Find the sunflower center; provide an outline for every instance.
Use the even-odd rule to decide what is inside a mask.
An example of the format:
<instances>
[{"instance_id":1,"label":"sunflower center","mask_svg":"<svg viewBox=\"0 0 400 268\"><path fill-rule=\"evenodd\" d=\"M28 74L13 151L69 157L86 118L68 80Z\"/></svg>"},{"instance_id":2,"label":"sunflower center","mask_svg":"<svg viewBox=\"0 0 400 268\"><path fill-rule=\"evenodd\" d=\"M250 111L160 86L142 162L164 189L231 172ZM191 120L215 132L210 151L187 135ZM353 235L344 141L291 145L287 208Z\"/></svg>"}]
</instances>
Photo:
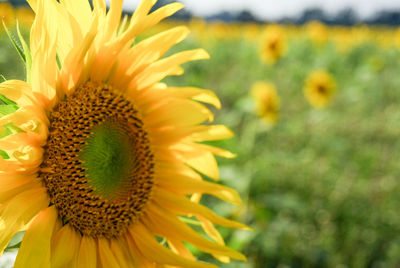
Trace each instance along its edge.
<instances>
[{"instance_id":1,"label":"sunflower center","mask_svg":"<svg viewBox=\"0 0 400 268\"><path fill-rule=\"evenodd\" d=\"M99 194L105 197L110 198L118 194L120 189L129 181L131 171L134 167L134 142L130 139L129 135L124 128L118 125L118 123L111 120L107 120L93 128L93 133L87 140L87 145L82 149L81 158L86 171L89 185Z\"/></svg>"},{"instance_id":2,"label":"sunflower center","mask_svg":"<svg viewBox=\"0 0 400 268\"><path fill-rule=\"evenodd\" d=\"M327 93L327 90L325 86L323 85L318 85L317 88L317 90L319 94L323 94Z\"/></svg>"},{"instance_id":3,"label":"sunflower center","mask_svg":"<svg viewBox=\"0 0 400 268\"><path fill-rule=\"evenodd\" d=\"M153 183L153 157L147 133L137 110L131 102L108 86L87 83L58 103L50 116L49 136L39 173L47 189L51 202L57 209L60 217L65 224L69 224L83 234L95 237L103 236L109 238L116 237L124 233L128 227L140 217L151 194Z\"/></svg>"}]
</instances>

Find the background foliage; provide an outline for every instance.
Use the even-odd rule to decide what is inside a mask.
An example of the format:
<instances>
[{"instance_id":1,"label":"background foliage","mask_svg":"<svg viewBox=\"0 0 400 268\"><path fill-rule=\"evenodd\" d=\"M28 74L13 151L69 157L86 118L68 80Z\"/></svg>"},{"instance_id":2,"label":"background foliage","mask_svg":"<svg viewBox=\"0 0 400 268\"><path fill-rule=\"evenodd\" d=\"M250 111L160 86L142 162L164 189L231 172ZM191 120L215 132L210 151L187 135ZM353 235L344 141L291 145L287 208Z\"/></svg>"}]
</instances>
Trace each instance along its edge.
<instances>
[{"instance_id":1,"label":"background foliage","mask_svg":"<svg viewBox=\"0 0 400 268\"><path fill-rule=\"evenodd\" d=\"M234 159L219 159L221 170L221 183L237 188L243 199L243 206L237 207L225 204L209 197L203 199L220 214L242 221L254 228L254 232L220 229L227 241L228 245L245 253L250 261L246 263L234 262L223 267L400 267L400 213L399 177L400 145L399 135L400 125L400 53L396 45L396 35L394 29L357 27L349 28L327 28L328 40L325 44L317 44L311 40L305 27L283 27L287 37L287 50L284 56L272 65L263 64L259 54L260 38L266 26L249 24L235 25L215 24L207 25L201 21L193 21L189 24L194 33L182 44L177 46L174 50L203 47L211 54L211 60L186 64L184 76L167 78L166 82L171 85L190 85L214 90L221 99L223 108L216 112L216 122L227 125L236 133L237 137L217 144L239 155ZM321 110L314 110L304 98L302 88L309 73L320 68L328 70L334 77L338 86L337 93L328 108ZM254 103L250 95L251 85L257 80L264 80L275 84L282 102L279 120L275 126L266 126L254 112ZM0 72L7 79L24 79L23 65L5 33L0 33ZM172 26L171 22L160 26L156 31ZM210 260L210 256L202 256L206 260Z\"/></svg>"}]
</instances>

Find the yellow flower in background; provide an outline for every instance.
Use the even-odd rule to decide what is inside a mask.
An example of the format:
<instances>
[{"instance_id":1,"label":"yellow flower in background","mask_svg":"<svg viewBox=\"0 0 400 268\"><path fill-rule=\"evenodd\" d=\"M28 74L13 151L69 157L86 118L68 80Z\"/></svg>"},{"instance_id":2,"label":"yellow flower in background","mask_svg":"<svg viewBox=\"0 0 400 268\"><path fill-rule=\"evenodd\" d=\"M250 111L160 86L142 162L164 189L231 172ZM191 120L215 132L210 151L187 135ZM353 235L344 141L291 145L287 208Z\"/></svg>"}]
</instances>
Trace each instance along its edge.
<instances>
[{"instance_id":1,"label":"yellow flower in background","mask_svg":"<svg viewBox=\"0 0 400 268\"><path fill-rule=\"evenodd\" d=\"M260 27L258 24L254 23L247 23L242 25L242 32L244 39L250 42L256 41L260 34Z\"/></svg>"},{"instance_id":2,"label":"yellow flower in background","mask_svg":"<svg viewBox=\"0 0 400 268\"><path fill-rule=\"evenodd\" d=\"M5 25L9 28L13 26L14 26L15 20L15 14L13 6L10 3L6 2L0 2L0 18L4 21ZM3 30L3 27L0 28Z\"/></svg>"},{"instance_id":3,"label":"yellow flower in background","mask_svg":"<svg viewBox=\"0 0 400 268\"><path fill-rule=\"evenodd\" d=\"M396 31L394 36L395 40L394 42L398 49L400 49L400 29L399 27Z\"/></svg>"},{"instance_id":4,"label":"yellow flower in background","mask_svg":"<svg viewBox=\"0 0 400 268\"><path fill-rule=\"evenodd\" d=\"M260 81L253 84L252 91L252 96L256 105L256 111L257 113L263 121L270 125L275 124L279 116L280 106L280 99L277 92L275 87L273 84Z\"/></svg>"},{"instance_id":5,"label":"yellow flower in background","mask_svg":"<svg viewBox=\"0 0 400 268\"><path fill-rule=\"evenodd\" d=\"M191 87L169 87L160 81L167 76L182 74L181 63L208 58L208 54L202 49L189 50L163 58L168 49L185 38L190 33L186 26L179 26L131 45L137 36L183 7L180 3L171 3L149 14L155 0L143 0L121 30L122 1L112 0L108 12L104 0L93 0L93 10L88 1L28 0L36 15L31 31L30 57L27 53L27 82L12 80L0 84L1 116L0 125L3 129L0 141L0 217L2 224L0 235L0 249L2 253L13 236L18 232L26 230L14 267L171 267L217 267L197 260L187 248L186 242L224 262L229 262L230 258L245 260L243 255L227 247L214 225L248 229L245 225L219 216L199 202L203 194L213 195L225 201L240 204L241 200L235 190L203 179L203 175L215 180L219 178L218 167L214 156L233 157L229 152L201 142L231 138L233 133L223 125L200 125L214 116L202 102L220 107L220 102L213 92ZM199 228L194 230L187 224L195 221ZM166 246L159 242L158 238L164 238ZM200 227L208 237L200 235Z\"/></svg>"},{"instance_id":6,"label":"yellow flower in background","mask_svg":"<svg viewBox=\"0 0 400 268\"><path fill-rule=\"evenodd\" d=\"M260 46L260 51L261 57L264 62L268 64L274 64L277 60L283 56L286 50L286 42L284 32L280 26L276 25L269 25L265 30L263 34Z\"/></svg>"},{"instance_id":7,"label":"yellow flower in background","mask_svg":"<svg viewBox=\"0 0 400 268\"><path fill-rule=\"evenodd\" d=\"M199 17L193 17L189 22L189 28L194 35L201 40L206 39L207 35L207 22L203 19Z\"/></svg>"},{"instance_id":8,"label":"yellow flower in background","mask_svg":"<svg viewBox=\"0 0 400 268\"><path fill-rule=\"evenodd\" d=\"M333 77L327 71L323 70L318 70L311 73L305 82L304 91L305 96L312 106L316 108L324 108L329 102L332 98L335 92L336 88L336 84Z\"/></svg>"},{"instance_id":9,"label":"yellow flower in background","mask_svg":"<svg viewBox=\"0 0 400 268\"><path fill-rule=\"evenodd\" d=\"M31 9L30 9L26 7L17 7L15 11L16 18L19 24L23 27L31 27L32 24L34 19L34 14Z\"/></svg>"},{"instance_id":10,"label":"yellow flower in background","mask_svg":"<svg viewBox=\"0 0 400 268\"><path fill-rule=\"evenodd\" d=\"M318 21L311 21L313 22L309 22L306 27L309 36L315 45L322 45L327 43L328 39L328 34L329 32L326 26L322 23Z\"/></svg>"}]
</instances>

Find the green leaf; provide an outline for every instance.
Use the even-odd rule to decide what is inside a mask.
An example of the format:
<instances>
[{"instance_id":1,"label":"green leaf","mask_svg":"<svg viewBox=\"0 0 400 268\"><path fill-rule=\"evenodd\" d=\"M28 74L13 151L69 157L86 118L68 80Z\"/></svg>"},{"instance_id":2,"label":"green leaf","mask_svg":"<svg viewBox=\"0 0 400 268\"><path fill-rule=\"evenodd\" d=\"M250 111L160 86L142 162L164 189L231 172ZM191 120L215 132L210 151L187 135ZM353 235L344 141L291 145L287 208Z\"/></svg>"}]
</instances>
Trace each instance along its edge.
<instances>
[{"instance_id":1,"label":"green leaf","mask_svg":"<svg viewBox=\"0 0 400 268\"><path fill-rule=\"evenodd\" d=\"M2 150L0 150L0 157L2 157L4 159L10 159L9 155L7 154L8 153Z\"/></svg>"},{"instance_id":2,"label":"green leaf","mask_svg":"<svg viewBox=\"0 0 400 268\"><path fill-rule=\"evenodd\" d=\"M5 24L4 19L3 21L3 26L9 38L16 49L22 60L26 63L26 58L25 54L23 50L12 35Z\"/></svg>"},{"instance_id":3,"label":"green leaf","mask_svg":"<svg viewBox=\"0 0 400 268\"><path fill-rule=\"evenodd\" d=\"M18 20L17 22L17 30L18 36L22 45L24 53L25 53L25 60L26 68L27 82L30 82L30 78L32 63L32 59L30 49L27 43L23 37L20 30Z\"/></svg>"}]
</instances>

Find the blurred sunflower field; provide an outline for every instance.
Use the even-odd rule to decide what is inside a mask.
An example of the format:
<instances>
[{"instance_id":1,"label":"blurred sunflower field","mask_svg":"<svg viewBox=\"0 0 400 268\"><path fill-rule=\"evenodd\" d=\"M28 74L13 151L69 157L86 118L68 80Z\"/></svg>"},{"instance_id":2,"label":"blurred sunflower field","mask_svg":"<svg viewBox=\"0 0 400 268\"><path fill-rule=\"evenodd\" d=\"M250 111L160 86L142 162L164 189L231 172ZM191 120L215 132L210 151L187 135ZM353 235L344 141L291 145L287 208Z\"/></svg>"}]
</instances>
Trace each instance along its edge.
<instances>
[{"instance_id":1,"label":"blurred sunflower field","mask_svg":"<svg viewBox=\"0 0 400 268\"><path fill-rule=\"evenodd\" d=\"M170 52L202 47L210 53L211 60L187 63L183 76L166 78L169 85L189 85L214 90L222 102L222 109L214 110L216 123L225 124L236 133L234 138L216 144L236 154L234 159L218 159L222 183L238 190L243 199L242 207L223 204L212 197L206 197L205 201L219 214L245 223L253 228L253 232L219 228L230 247L243 252L248 257L248 262L232 262L221 267L400 267L400 164L400 32L395 28L359 25L351 27L327 26L317 21L302 25L232 24L209 22L196 18L188 22L167 21L152 30L158 32L178 24L187 24L192 32L190 37ZM3 28L0 32L0 72L4 79L24 79L24 66ZM0 13L12 36L17 36L15 16L24 35L28 36L33 14L25 8L16 9L5 3L0 3Z\"/></svg>"}]
</instances>

